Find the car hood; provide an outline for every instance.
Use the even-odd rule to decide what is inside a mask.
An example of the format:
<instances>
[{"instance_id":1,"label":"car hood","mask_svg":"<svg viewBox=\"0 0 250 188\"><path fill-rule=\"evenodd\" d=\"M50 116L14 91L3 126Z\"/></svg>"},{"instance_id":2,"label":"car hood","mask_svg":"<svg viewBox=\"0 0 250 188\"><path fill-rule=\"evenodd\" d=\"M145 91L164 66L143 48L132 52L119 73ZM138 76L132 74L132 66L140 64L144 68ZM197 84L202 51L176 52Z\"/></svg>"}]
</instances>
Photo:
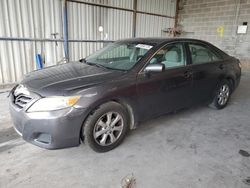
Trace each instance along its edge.
<instances>
[{"instance_id":1,"label":"car hood","mask_svg":"<svg viewBox=\"0 0 250 188\"><path fill-rule=\"evenodd\" d=\"M104 68L93 66L95 65L88 65L84 63L78 62L71 62L65 64L44 68L44 69L31 72L31 73L27 74L21 83L23 85L28 89L43 96L58 95L66 95L70 93L85 89L95 85L100 84L104 82L116 79L124 73L121 71L112 70Z\"/></svg>"}]
</instances>

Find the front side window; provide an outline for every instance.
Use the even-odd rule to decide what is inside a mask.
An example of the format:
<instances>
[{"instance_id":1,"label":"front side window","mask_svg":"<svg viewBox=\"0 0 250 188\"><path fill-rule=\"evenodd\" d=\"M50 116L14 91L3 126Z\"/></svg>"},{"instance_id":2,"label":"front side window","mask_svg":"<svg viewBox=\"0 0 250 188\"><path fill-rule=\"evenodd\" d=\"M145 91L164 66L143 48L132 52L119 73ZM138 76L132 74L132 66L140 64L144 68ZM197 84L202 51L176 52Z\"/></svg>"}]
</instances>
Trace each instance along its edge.
<instances>
[{"instance_id":1,"label":"front side window","mask_svg":"<svg viewBox=\"0 0 250 188\"><path fill-rule=\"evenodd\" d=\"M165 65L165 68L169 68L176 67L184 66L185 64L185 58L184 54L183 45L181 44L169 44L158 51L153 57L150 61L150 64L157 63L161 63Z\"/></svg>"},{"instance_id":2,"label":"front side window","mask_svg":"<svg viewBox=\"0 0 250 188\"><path fill-rule=\"evenodd\" d=\"M91 55L84 60L88 63L99 65L107 68L121 70L129 70L153 47L152 45L139 43L117 42L119 43L114 43L109 45L101 50Z\"/></svg>"},{"instance_id":3,"label":"front side window","mask_svg":"<svg viewBox=\"0 0 250 188\"><path fill-rule=\"evenodd\" d=\"M206 63L210 62L219 61L221 58L213 52L207 47L199 44L189 44L189 49L191 54L192 64L199 64Z\"/></svg>"}]
</instances>

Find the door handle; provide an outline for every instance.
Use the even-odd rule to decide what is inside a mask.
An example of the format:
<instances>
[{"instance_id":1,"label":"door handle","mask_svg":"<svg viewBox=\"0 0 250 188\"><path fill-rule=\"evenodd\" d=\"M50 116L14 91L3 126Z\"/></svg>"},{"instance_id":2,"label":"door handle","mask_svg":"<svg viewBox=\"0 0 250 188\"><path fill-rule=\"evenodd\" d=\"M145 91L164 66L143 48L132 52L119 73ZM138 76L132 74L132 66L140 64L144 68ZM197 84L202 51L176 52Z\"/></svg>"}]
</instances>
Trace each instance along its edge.
<instances>
[{"instance_id":1,"label":"door handle","mask_svg":"<svg viewBox=\"0 0 250 188\"><path fill-rule=\"evenodd\" d=\"M224 65L222 64L220 64L219 67L221 70L224 69Z\"/></svg>"},{"instance_id":2,"label":"door handle","mask_svg":"<svg viewBox=\"0 0 250 188\"><path fill-rule=\"evenodd\" d=\"M184 74L185 79L186 78L190 78L192 76L192 72L188 71L185 71Z\"/></svg>"}]
</instances>

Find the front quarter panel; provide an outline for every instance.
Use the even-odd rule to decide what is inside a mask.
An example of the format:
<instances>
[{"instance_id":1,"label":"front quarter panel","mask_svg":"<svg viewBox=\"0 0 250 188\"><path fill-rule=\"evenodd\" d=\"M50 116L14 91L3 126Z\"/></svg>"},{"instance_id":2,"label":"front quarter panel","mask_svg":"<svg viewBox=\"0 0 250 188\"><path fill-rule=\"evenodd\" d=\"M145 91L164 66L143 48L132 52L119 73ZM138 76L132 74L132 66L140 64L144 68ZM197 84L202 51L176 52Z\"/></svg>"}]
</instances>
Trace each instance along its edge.
<instances>
[{"instance_id":1,"label":"front quarter panel","mask_svg":"<svg viewBox=\"0 0 250 188\"><path fill-rule=\"evenodd\" d=\"M136 77L132 74L127 74L116 80L108 81L96 86L83 90L76 92L75 95L80 95L81 97L75 106L75 108L83 108L87 109L88 113L92 112L93 111L99 106L109 101L117 101L123 103L121 104L129 105L133 110L133 115L136 115L137 109L137 103L136 82Z\"/></svg>"}]
</instances>

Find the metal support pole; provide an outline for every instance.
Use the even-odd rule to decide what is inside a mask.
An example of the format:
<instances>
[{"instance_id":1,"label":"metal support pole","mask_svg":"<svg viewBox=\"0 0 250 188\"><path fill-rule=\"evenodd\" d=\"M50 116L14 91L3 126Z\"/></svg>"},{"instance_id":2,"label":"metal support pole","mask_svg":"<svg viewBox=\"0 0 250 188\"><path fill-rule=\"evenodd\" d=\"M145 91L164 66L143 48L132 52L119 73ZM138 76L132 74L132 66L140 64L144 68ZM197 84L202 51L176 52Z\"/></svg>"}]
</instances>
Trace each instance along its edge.
<instances>
[{"instance_id":1,"label":"metal support pole","mask_svg":"<svg viewBox=\"0 0 250 188\"><path fill-rule=\"evenodd\" d=\"M176 32L178 24L178 20L179 10L179 6L180 0L176 0L176 6L175 17L174 28L173 32L174 30L173 35L174 38L176 36Z\"/></svg>"},{"instance_id":2,"label":"metal support pole","mask_svg":"<svg viewBox=\"0 0 250 188\"><path fill-rule=\"evenodd\" d=\"M135 39L136 35L136 24L137 10L137 0L134 0L133 11L133 36Z\"/></svg>"},{"instance_id":3,"label":"metal support pole","mask_svg":"<svg viewBox=\"0 0 250 188\"><path fill-rule=\"evenodd\" d=\"M66 61L69 61L69 47L68 43L69 45L68 40L68 22L67 7L67 0L64 0L63 5L63 23L64 39L64 49Z\"/></svg>"}]
</instances>

